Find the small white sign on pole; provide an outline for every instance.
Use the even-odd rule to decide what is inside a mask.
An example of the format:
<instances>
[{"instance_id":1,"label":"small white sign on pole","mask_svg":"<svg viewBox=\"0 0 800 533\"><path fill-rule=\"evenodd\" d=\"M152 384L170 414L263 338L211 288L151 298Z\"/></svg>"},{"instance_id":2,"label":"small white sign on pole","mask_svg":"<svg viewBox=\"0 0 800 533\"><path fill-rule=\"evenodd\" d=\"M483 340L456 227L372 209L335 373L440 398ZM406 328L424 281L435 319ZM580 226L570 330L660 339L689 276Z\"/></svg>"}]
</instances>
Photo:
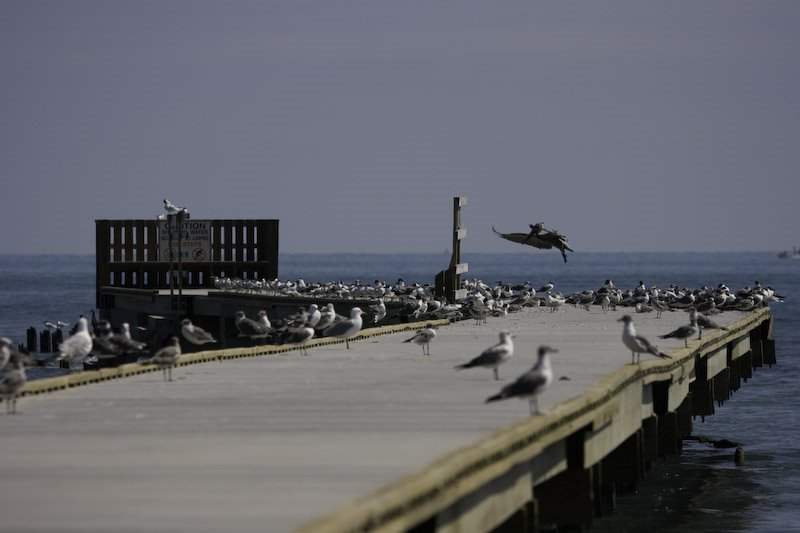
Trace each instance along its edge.
<instances>
[{"instance_id":1,"label":"small white sign on pole","mask_svg":"<svg viewBox=\"0 0 800 533\"><path fill-rule=\"evenodd\" d=\"M211 225L209 220L199 220L189 219L183 221L180 228L181 250L181 262L202 262L211 260ZM173 261L178 261L178 247L179 235L177 225L177 220L169 220L159 221L158 229L159 241L159 261L168 262L171 257ZM170 241L170 221L172 228L172 251L169 245Z\"/></svg>"}]
</instances>

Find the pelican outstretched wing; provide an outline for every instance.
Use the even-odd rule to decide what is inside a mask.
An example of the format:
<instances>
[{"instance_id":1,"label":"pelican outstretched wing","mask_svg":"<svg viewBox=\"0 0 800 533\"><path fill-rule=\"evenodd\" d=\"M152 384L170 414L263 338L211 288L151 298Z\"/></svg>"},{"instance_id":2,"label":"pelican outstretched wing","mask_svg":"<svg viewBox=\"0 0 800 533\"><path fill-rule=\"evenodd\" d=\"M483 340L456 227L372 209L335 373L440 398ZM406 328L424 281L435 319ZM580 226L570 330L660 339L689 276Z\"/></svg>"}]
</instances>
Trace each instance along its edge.
<instances>
[{"instance_id":1,"label":"pelican outstretched wing","mask_svg":"<svg viewBox=\"0 0 800 533\"><path fill-rule=\"evenodd\" d=\"M567 260L566 251L574 251L569 244L568 239L563 235L554 230L549 230L526 233L502 233L492 227L493 232L505 239L519 244L528 245L541 249L550 249L554 247L560 251L565 263Z\"/></svg>"},{"instance_id":2,"label":"pelican outstretched wing","mask_svg":"<svg viewBox=\"0 0 800 533\"><path fill-rule=\"evenodd\" d=\"M493 226L492 228L493 232L503 238L512 242L533 246L542 249L550 249L553 245L546 241L541 239L541 235L538 236L527 233L504 233L498 232Z\"/></svg>"}]
</instances>

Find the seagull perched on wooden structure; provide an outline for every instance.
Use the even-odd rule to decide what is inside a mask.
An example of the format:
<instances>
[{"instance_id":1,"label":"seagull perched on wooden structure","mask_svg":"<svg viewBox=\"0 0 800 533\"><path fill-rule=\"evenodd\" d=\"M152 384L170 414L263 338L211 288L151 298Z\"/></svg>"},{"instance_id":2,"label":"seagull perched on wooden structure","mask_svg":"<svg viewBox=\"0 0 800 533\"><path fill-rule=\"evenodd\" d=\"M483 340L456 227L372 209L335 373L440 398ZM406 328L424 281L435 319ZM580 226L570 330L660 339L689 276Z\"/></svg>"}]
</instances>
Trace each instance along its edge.
<instances>
[{"instance_id":1,"label":"seagull perched on wooden structure","mask_svg":"<svg viewBox=\"0 0 800 533\"><path fill-rule=\"evenodd\" d=\"M685 343L685 347L688 347L688 339L696 333L698 333L699 329L697 325L697 320L696 316L690 316L691 323L687 325L683 325L668 333L658 337L663 339L670 338L683 339Z\"/></svg>"},{"instance_id":2,"label":"seagull perched on wooden structure","mask_svg":"<svg viewBox=\"0 0 800 533\"><path fill-rule=\"evenodd\" d=\"M638 335L633 325L633 320L631 316L626 314L617 320L624 323L622 335L622 340L624 345L631 350L632 356L631 364L634 364L634 355L636 358L638 364L641 353L648 353L660 358L670 358L670 356L660 351L648 341L645 337Z\"/></svg>"},{"instance_id":3,"label":"seagull perched on wooden structure","mask_svg":"<svg viewBox=\"0 0 800 533\"><path fill-rule=\"evenodd\" d=\"M718 324L714 321L703 314L692 308L690 311L690 321L696 322L698 331L698 339L702 338L702 329L720 329L728 332L728 329Z\"/></svg>"},{"instance_id":4,"label":"seagull perched on wooden structure","mask_svg":"<svg viewBox=\"0 0 800 533\"><path fill-rule=\"evenodd\" d=\"M88 330L88 322L86 318L82 316L78 319L78 328L76 332L62 342L59 346L59 352L58 359L68 361L71 369L83 363L92 351L93 343L92 338Z\"/></svg>"},{"instance_id":5,"label":"seagull perched on wooden structure","mask_svg":"<svg viewBox=\"0 0 800 533\"><path fill-rule=\"evenodd\" d=\"M185 207L179 207L170 202L168 199L164 198L163 200L164 208L169 214L176 214L180 213L184 214L188 212L188 209Z\"/></svg>"},{"instance_id":6,"label":"seagull perched on wooden structure","mask_svg":"<svg viewBox=\"0 0 800 533\"><path fill-rule=\"evenodd\" d=\"M315 337L315 329L308 324L291 330L284 331L279 337L277 342L280 344L285 344L294 345L300 347L303 355L308 355L306 345Z\"/></svg>"},{"instance_id":7,"label":"seagull perched on wooden structure","mask_svg":"<svg viewBox=\"0 0 800 533\"><path fill-rule=\"evenodd\" d=\"M463 369L477 367L492 368L495 380L499 380L499 374L498 367L509 360L513 355L514 351L513 336L509 331L501 331L499 335L500 342L484 350L481 354L464 364L455 366L454 369Z\"/></svg>"},{"instance_id":8,"label":"seagull perched on wooden structure","mask_svg":"<svg viewBox=\"0 0 800 533\"><path fill-rule=\"evenodd\" d=\"M272 333L273 329L265 324L263 322L247 318L244 312L240 310L235 313L235 325L239 333L238 337L245 337L253 339L266 338Z\"/></svg>"},{"instance_id":9,"label":"seagull perched on wooden structure","mask_svg":"<svg viewBox=\"0 0 800 533\"><path fill-rule=\"evenodd\" d=\"M522 399L528 398L531 414L539 414L538 395L550 386L553 380L553 373L548 353L558 353L556 349L543 345L538 348L536 361L532 368L520 376L513 382L502 388L500 392L485 399L487 403L514 397Z\"/></svg>"},{"instance_id":10,"label":"seagull perched on wooden structure","mask_svg":"<svg viewBox=\"0 0 800 533\"><path fill-rule=\"evenodd\" d=\"M190 319L186 318L181 321L181 333L186 340L196 345L200 345L217 342L217 340L209 333L200 327L193 324Z\"/></svg>"},{"instance_id":11,"label":"seagull perched on wooden structure","mask_svg":"<svg viewBox=\"0 0 800 533\"><path fill-rule=\"evenodd\" d=\"M414 336L405 340L404 343L414 342L417 344L422 346L423 355L430 355L430 344L437 334L432 323L428 323L425 328L417 330Z\"/></svg>"},{"instance_id":12,"label":"seagull perched on wooden structure","mask_svg":"<svg viewBox=\"0 0 800 533\"><path fill-rule=\"evenodd\" d=\"M176 366L181 355L180 341L177 336L172 336L169 343L157 351L151 358L140 361L141 364L153 364L162 370L164 381L172 381L172 368Z\"/></svg>"},{"instance_id":13,"label":"seagull perched on wooden structure","mask_svg":"<svg viewBox=\"0 0 800 533\"><path fill-rule=\"evenodd\" d=\"M324 336L330 337L341 338L345 340L347 349L349 349L349 338L353 337L359 333L363 325L362 315L366 314L358 307L351 308L350 318L335 323L326 328L323 332Z\"/></svg>"}]
</instances>

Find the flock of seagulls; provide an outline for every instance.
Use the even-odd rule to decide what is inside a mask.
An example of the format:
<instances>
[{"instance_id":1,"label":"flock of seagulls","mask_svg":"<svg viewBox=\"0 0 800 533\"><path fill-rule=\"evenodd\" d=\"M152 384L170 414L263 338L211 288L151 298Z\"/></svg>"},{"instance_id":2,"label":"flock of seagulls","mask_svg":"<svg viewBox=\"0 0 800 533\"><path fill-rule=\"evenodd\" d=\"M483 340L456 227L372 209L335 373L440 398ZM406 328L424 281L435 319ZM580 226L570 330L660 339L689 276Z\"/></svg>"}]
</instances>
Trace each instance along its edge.
<instances>
[{"instance_id":1,"label":"flock of seagulls","mask_svg":"<svg viewBox=\"0 0 800 533\"><path fill-rule=\"evenodd\" d=\"M393 285L377 281L370 284L333 282L325 284L273 280L257 289L242 280L218 279L214 281L221 290L272 290L292 295L350 298L372 296L368 314L359 307L351 307L349 317L338 315L332 302L299 307L297 313L273 322L262 309L254 318L248 318L244 311L237 311L233 318L238 337L296 347L307 356L307 345L314 338L325 337L342 339L350 350L350 341L363 330L365 315L371 315L373 325L387 318L385 300L390 298L404 301L398 317L412 322L429 318L472 319L481 324L490 316L506 316L527 307L546 307L555 313L564 305L606 313L622 307L628 310L618 321L623 323L622 343L631 353L631 364L638 363L643 353L665 360L671 357L635 331L632 315L653 312L657 318L664 312L688 311L688 323L657 336L662 339L684 340L684 348L695 335L701 339L703 329L726 329L709 317L725 311L745 311L783 301L784 297L758 282L734 292L722 283L713 289L706 287L691 289L674 285L663 288L641 282L634 288L622 291L609 278L597 289L563 295L552 281L537 287L527 282L516 286L500 282L490 286L475 278L462 283L468 294L464 300L454 304L435 299L430 285L406 284L401 279ZM187 317L181 321L179 333L168 337L162 346L151 346L132 338L129 324L123 323L115 330L107 320L98 320L92 310L91 322L82 315L58 347L57 360L68 362L70 369L81 369L84 364L123 354L139 354L138 363L153 365L162 370L164 381L172 381L172 371L182 355L181 341L193 346L214 345L218 340ZM549 355L558 351L548 346L539 346L535 363L529 370L486 401L490 402L513 397L528 398L532 415L539 412L537 398L553 381ZM26 380L24 366L37 362L14 348L12 341L0 337L0 397L6 400L8 412L16 412L16 396ZM499 341L454 369L491 368L495 380L500 380L499 367L510 360L514 353L514 335L508 330L499 331ZM423 356L430 356L432 342L438 337L435 327L429 323L402 342L420 345ZM46 321L44 325L53 331L70 325L62 321Z\"/></svg>"}]
</instances>

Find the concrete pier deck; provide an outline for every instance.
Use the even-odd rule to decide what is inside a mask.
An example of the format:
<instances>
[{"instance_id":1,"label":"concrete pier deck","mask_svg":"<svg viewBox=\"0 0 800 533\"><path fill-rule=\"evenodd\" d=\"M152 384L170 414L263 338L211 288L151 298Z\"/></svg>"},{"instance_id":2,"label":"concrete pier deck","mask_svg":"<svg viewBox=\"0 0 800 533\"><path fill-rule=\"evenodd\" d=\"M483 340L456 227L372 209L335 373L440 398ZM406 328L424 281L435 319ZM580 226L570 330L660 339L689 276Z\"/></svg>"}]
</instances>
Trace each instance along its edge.
<instances>
[{"instance_id":1,"label":"concrete pier deck","mask_svg":"<svg viewBox=\"0 0 800 533\"><path fill-rule=\"evenodd\" d=\"M529 435L566 434L586 425L581 417L611 420L630 407L623 401L591 413L597 394L613 396L608 376L619 370L627 382L673 382L688 390L699 353L726 351L726 343L746 340L749 330L770 318L769 310L715 315L716 322L733 326L732 332L704 331L701 341L660 340L656 337L688 321L686 313L632 314L637 330L675 358L670 363L643 356L641 365L630 365L630 352L622 346L620 317L632 309L604 313L598 308L588 312L567 305L554 314L545 308L532 308L482 324L469 320L441 327L427 357L414 343L402 343L411 333L407 331L356 340L348 351L343 343L310 347L308 357L298 351L186 365L174 370L175 382L162 382L161 372L151 372L20 398L17 416L0 416L1 515L4 531L348 531L386 500L385 529L403 531L418 517L435 510L426 503L442 497L453 503L468 493L451 494L424 476L449 475L453 462L466 462L465 454L479 454L512 433ZM512 400L485 405L483 400L531 366L540 343L560 349L552 358L556 381L539 399L544 416L530 417L527 402ZM514 358L500 369L501 382L493 380L491 369L453 370L498 340L499 330L513 331L516 349ZM542 480L567 467L562 457L543 469ZM633 400L647 411L648 395L639 384ZM613 447L630 436L623 431L603 438ZM406 491L419 507L408 512L400 502ZM424 498L411 493L427 483L432 487ZM637 411L632 418L638 425L644 417ZM535 439L525 437L526 447L535 446Z\"/></svg>"}]
</instances>

